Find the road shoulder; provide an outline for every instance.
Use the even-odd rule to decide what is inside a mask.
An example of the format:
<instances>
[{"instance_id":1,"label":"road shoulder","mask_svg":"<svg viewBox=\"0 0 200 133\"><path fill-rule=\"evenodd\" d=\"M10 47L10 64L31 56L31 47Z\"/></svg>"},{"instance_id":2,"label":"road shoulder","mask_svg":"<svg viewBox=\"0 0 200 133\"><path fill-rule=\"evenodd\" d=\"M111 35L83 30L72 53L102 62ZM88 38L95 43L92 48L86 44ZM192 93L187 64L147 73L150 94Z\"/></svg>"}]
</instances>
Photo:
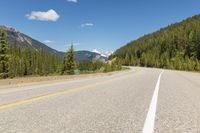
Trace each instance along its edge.
<instances>
[{"instance_id":1,"label":"road shoulder","mask_svg":"<svg viewBox=\"0 0 200 133\"><path fill-rule=\"evenodd\" d=\"M93 78L95 77L110 76L114 74L120 73L126 71L130 71L128 70L121 70L123 71L118 71L106 73L100 73L88 74L74 75L56 76L49 76L27 77L21 77L12 79L8 79L0 80L0 91L4 91L5 90L18 88L30 86L39 85L44 85L58 83L73 81L78 80Z\"/></svg>"}]
</instances>

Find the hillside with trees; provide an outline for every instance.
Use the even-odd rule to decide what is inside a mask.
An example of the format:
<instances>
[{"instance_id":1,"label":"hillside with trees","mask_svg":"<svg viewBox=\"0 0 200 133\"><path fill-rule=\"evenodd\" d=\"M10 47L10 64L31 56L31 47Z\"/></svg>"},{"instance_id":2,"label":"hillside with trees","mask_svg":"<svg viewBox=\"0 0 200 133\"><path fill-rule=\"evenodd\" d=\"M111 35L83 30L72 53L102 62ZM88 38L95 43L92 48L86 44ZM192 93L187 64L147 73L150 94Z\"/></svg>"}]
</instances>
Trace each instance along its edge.
<instances>
[{"instance_id":1,"label":"hillside with trees","mask_svg":"<svg viewBox=\"0 0 200 133\"><path fill-rule=\"evenodd\" d=\"M16 45L14 46L9 46L9 68L8 66L9 72L9 77L19 77L33 75L44 76L48 75L57 74L61 72L62 62L62 58L59 57L53 54L42 51L37 51L31 48L20 48L20 47Z\"/></svg>"},{"instance_id":2,"label":"hillside with trees","mask_svg":"<svg viewBox=\"0 0 200 133\"><path fill-rule=\"evenodd\" d=\"M165 28L163 28L158 31L151 34L146 35L142 37L137 40L131 42L125 46L117 50L112 57L118 57L118 59L123 65L140 66L153 67L162 68L182 70L196 71L200 71L200 15L196 15L181 22L173 24Z\"/></svg>"},{"instance_id":3,"label":"hillside with trees","mask_svg":"<svg viewBox=\"0 0 200 133\"><path fill-rule=\"evenodd\" d=\"M40 75L40 76L44 75L48 75L58 73L60 73L62 65L62 58L59 57L54 54L49 53L44 51L39 51L29 47L30 48L22 48L17 45L9 45L7 41L7 36L5 32L1 29L0 30L0 78L14 77L18 77L32 75Z\"/></svg>"},{"instance_id":4,"label":"hillside with trees","mask_svg":"<svg viewBox=\"0 0 200 133\"><path fill-rule=\"evenodd\" d=\"M75 58L76 52L74 52L73 45L68 50L66 53L64 58L50 52L39 50L29 47L27 47L23 48L16 44L17 45L9 45L6 32L2 29L0 27L0 79L19 77L30 76L37 76L58 75L71 75L76 74L75 72L76 70L81 71L77 74L87 71L89 71L93 73L96 72L108 72L112 71L121 70L121 66L120 64L115 62L109 63L102 62L98 60L85 60L78 62L77 62Z\"/></svg>"},{"instance_id":5,"label":"hillside with trees","mask_svg":"<svg viewBox=\"0 0 200 133\"><path fill-rule=\"evenodd\" d=\"M57 55L58 56L62 58L64 58L65 54L65 52L59 51L54 49L39 41L23 33L22 33L16 29L12 27L4 26L0 26L0 30L1 29L6 33L7 37L7 43L12 46L13 45L17 45L21 48L31 48L40 51L46 52ZM74 54L76 62L80 62L84 60L88 60L92 61L93 60L97 60L105 62L109 59L106 57L100 55L102 54L100 54L86 50L82 50L80 51L75 51Z\"/></svg>"}]
</instances>

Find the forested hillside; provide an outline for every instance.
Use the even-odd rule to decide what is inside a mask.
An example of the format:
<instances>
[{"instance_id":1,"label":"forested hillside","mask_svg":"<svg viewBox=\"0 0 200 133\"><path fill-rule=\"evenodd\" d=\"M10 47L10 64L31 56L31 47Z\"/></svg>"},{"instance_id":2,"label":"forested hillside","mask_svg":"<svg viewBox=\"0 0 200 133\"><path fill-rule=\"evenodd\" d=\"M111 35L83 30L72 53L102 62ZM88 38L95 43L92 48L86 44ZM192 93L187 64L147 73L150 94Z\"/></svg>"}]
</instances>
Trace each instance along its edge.
<instances>
[{"instance_id":1,"label":"forested hillside","mask_svg":"<svg viewBox=\"0 0 200 133\"><path fill-rule=\"evenodd\" d=\"M79 73L86 72L108 72L122 69L120 64L118 62L114 61L108 63L98 60L102 57L100 56L97 58L94 56L98 54L92 54L94 53L88 51L78 52L74 52L73 45L68 50L64 58L62 58L58 55L54 53L42 50L35 49L32 47L20 47L20 45L14 44L10 45L7 40L8 39L7 34L4 30L0 28L0 79L19 77L34 75L39 75L39 76L56 74L57 75L71 75L76 74L75 72L75 71L79 71L77 74ZM77 56L77 53L81 58L78 63L75 59L75 56ZM90 52L92 55L91 57L89 54ZM95 57L95 60L92 59ZM88 57L90 57L89 61ZM83 57L81 56L86 55ZM105 60L105 58L102 58L103 59Z\"/></svg>"},{"instance_id":2,"label":"forested hillside","mask_svg":"<svg viewBox=\"0 0 200 133\"><path fill-rule=\"evenodd\" d=\"M59 57L58 55L51 52L40 50L35 49L31 47L21 47L17 44L10 45L9 46L7 33L2 29L0 27L0 79L2 78L27 76L32 75L44 75L57 74L61 74L62 71L64 66L63 62L63 58Z\"/></svg>"},{"instance_id":3,"label":"forested hillside","mask_svg":"<svg viewBox=\"0 0 200 133\"><path fill-rule=\"evenodd\" d=\"M9 60L9 77L27 76L30 75L41 75L58 74L61 72L62 62L62 58L59 57L53 54L43 51L36 51L35 49L29 48L20 48L19 46L15 45L13 46L9 46L9 52L8 50Z\"/></svg>"},{"instance_id":4,"label":"forested hillside","mask_svg":"<svg viewBox=\"0 0 200 133\"><path fill-rule=\"evenodd\" d=\"M11 27L4 26L0 26L0 30L1 29L6 33L7 37L7 41L9 45L17 45L22 48L32 48L39 51L40 50L44 51L45 52L56 54L58 56L62 57L64 56L64 52L61 52L56 50L49 47L43 43L34 39L31 37L29 37L29 36L22 33L16 29Z\"/></svg>"},{"instance_id":5,"label":"forested hillside","mask_svg":"<svg viewBox=\"0 0 200 133\"><path fill-rule=\"evenodd\" d=\"M112 57L117 57L120 62L125 65L132 65L152 67L165 68L172 69L185 70L196 71L200 71L200 14L195 16L187 19L179 23L176 23L169 26L151 34L146 35L136 40L117 50Z\"/></svg>"},{"instance_id":6,"label":"forested hillside","mask_svg":"<svg viewBox=\"0 0 200 133\"><path fill-rule=\"evenodd\" d=\"M34 49L38 51L48 52L49 53L54 54L62 58L64 58L65 53L60 51L58 51L48 46L41 42L36 40L29 36L23 33L22 33L16 29L11 27L5 26L0 26L0 30L1 29L6 32L7 38L7 43L12 46L15 45L17 45L21 48L30 48ZM97 53L92 52L85 50L83 51L75 51L75 58L77 62L80 62L84 60L90 60L88 61L97 60L104 62L108 61L107 60L107 57L104 57Z\"/></svg>"}]
</instances>

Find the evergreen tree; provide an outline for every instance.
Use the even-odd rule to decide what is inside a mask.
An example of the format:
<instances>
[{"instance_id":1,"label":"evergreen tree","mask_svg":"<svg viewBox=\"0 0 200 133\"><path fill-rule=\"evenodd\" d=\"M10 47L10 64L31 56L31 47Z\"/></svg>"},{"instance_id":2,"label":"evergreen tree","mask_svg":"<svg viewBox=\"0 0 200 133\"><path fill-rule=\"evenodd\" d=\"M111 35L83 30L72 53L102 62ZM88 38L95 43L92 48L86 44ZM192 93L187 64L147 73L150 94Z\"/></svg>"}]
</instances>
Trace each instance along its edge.
<instances>
[{"instance_id":1,"label":"evergreen tree","mask_svg":"<svg viewBox=\"0 0 200 133\"><path fill-rule=\"evenodd\" d=\"M66 54L64 59L63 66L62 74L66 74L73 75L75 72L74 73L75 69L75 64L74 53L74 49L72 44L71 46L68 50Z\"/></svg>"},{"instance_id":2,"label":"evergreen tree","mask_svg":"<svg viewBox=\"0 0 200 133\"><path fill-rule=\"evenodd\" d=\"M6 33L2 30L0 28L0 78L6 78L8 77L9 67L8 68L9 64L9 60L8 49L8 45L6 39Z\"/></svg>"},{"instance_id":3,"label":"evergreen tree","mask_svg":"<svg viewBox=\"0 0 200 133\"><path fill-rule=\"evenodd\" d=\"M62 64L62 58L56 56L56 55L43 51L37 51L33 49L29 48L21 48L17 45L11 45L9 48L9 53L10 56L9 61L9 77L27 76L32 75L39 75L41 76L53 74L60 73L60 67Z\"/></svg>"}]
</instances>

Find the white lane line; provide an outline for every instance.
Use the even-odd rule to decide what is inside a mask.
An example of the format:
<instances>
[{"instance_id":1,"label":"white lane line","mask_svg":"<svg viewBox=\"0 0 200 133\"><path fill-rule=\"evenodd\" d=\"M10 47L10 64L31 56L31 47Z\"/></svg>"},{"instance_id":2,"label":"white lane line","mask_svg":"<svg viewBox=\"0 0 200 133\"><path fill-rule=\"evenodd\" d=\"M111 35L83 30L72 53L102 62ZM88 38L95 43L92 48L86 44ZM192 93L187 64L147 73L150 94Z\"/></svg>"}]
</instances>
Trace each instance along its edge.
<instances>
[{"instance_id":1,"label":"white lane line","mask_svg":"<svg viewBox=\"0 0 200 133\"><path fill-rule=\"evenodd\" d=\"M154 92L151 102L147 116L145 122L143 129L143 132L141 133L153 133L154 131L154 127L156 112L157 104L159 89L161 77L164 71L164 69L159 75L156 86Z\"/></svg>"}]
</instances>

